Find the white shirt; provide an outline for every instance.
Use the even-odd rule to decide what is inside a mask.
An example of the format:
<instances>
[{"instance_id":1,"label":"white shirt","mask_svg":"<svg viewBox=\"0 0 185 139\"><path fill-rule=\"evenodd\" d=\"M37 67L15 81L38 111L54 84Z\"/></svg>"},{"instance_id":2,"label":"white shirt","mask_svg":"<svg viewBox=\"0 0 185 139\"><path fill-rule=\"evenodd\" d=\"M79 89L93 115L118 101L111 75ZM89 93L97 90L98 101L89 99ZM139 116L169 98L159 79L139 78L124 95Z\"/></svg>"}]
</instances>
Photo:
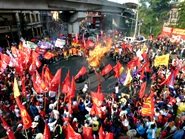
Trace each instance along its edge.
<instances>
[{"instance_id":1,"label":"white shirt","mask_svg":"<svg viewBox=\"0 0 185 139\"><path fill-rule=\"evenodd\" d=\"M14 110L16 117L20 117L20 113L19 109L15 108Z\"/></svg>"},{"instance_id":2,"label":"white shirt","mask_svg":"<svg viewBox=\"0 0 185 139\"><path fill-rule=\"evenodd\" d=\"M55 108L58 102L56 100L53 104L49 104L49 109L51 109Z\"/></svg>"},{"instance_id":3,"label":"white shirt","mask_svg":"<svg viewBox=\"0 0 185 139\"><path fill-rule=\"evenodd\" d=\"M84 84L84 86L82 90L84 92L86 92L88 88L88 85L86 84Z\"/></svg>"},{"instance_id":4,"label":"white shirt","mask_svg":"<svg viewBox=\"0 0 185 139\"><path fill-rule=\"evenodd\" d=\"M116 94L119 93L119 86L116 86L115 88L115 92Z\"/></svg>"},{"instance_id":5,"label":"white shirt","mask_svg":"<svg viewBox=\"0 0 185 139\"><path fill-rule=\"evenodd\" d=\"M48 124L50 131L53 131L55 127L55 125L57 122L57 120L53 121L55 122L49 123Z\"/></svg>"}]
</instances>

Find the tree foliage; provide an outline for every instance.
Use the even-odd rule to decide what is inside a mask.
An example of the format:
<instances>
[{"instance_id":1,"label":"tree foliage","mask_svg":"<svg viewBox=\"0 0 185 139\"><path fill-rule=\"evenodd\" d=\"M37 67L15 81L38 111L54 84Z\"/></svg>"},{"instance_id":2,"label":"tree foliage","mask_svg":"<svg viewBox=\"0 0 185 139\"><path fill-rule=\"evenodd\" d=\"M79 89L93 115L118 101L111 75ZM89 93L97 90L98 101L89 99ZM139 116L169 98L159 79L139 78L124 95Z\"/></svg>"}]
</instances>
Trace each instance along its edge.
<instances>
[{"instance_id":1,"label":"tree foliage","mask_svg":"<svg viewBox=\"0 0 185 139\"><path fill-rule=\"evenodd\" d=\"M140 0L141 6L139 8L139 19L142 23L141 30L141 34L143 34L145 36L149 36L150 34L154 34L152 35L156 36L161 33L162 27L165 21L167 21L168 17L169 5L170 0Z\"/></svg>"},{"instance_id":2,"label":"tree foliage","mask_svg":"<svg viewBox=\"0 0 185 139\"><path fill-rule=\"evenodd\" d=\"M183 2L181 2L178 7L179 8L179 12L178 16L179 18L178 23L176 27L181 28L185 28L185 1Z\"/></svg>"}]
</instances>

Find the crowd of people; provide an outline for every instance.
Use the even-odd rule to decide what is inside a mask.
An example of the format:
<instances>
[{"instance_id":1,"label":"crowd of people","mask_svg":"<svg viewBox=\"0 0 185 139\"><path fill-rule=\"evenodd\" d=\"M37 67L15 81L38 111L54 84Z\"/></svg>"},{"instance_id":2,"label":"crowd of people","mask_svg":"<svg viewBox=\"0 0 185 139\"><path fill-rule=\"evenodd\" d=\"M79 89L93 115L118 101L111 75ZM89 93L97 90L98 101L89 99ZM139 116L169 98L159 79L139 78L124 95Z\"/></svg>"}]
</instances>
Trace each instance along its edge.
<instances>
[{"instance_id":1,"label":"crowd of people","mask_svg":"<svg viewBox=\"0 0 185 139\"><path fill-rule=\"evenodd\" d=\"M183 139L185 135L185 69L184 60L180 51L184 49L185 45L176 43L171 43L168 38L154 38L145 43L129 44L129 42L124 42L121 37L114 40L111 53L113 58L123 64L125 68L127 63L137 57L141 57L140 65L133 66L134 70L138 70L147 60L150 63L149 70L145 70L143 74L141 72L137 72L132 76L133 80L129 85L129 92L120 92L120 88L124 85L116 83L114 92L110 92L104 96L104 100L101 106L101 115L97 115L92 112L93 103L88 84L86 84L80 93L76 93L76 95L72 100L66 99L65 94L58 95L57 92L50 91L44 94L37 94L34 89L32 79L28 71L23 72L26 78L25 82L26 88L26 95L20 97L21 102L26 108L32 120L32 125L29 129L25 130L21 117L21 113L13 94L13 85L14 77L16 76L20 91L22 91L22 87L21 78L17 76L14 68L8 67L5 72L0 74L0 85L1 89L0 106L0 114L12 129L16 138L17 139L42 139L45 127L45 121L48 125L51 139L60 139L69 138L67 135L69 124L75 132L80 134L83 139L84 137L83 127L90 127L92 130L92 138L97 139L101 139L101 133L103 133L104 139L108 133L112 133L112 137L107 139L118 139L124 136L130 138L157 139L163 139L167 137L175 139ZM142 116L142 107L146 100L151 95L154 100L154 116ZM169 65L154 66L154 59L158 56L164 55L164 54L170 53ZM170 75L173 71L177 71L174 76L174 84L162 84ZM141 98L138 96L143 82L147 82L147 88L143 97ZM55 58L56 62L60 56L66 57L65 52L66 51L58 50ZM127 43L131 46L131 50L123 47L122 43ZM143 50L146 55L138 55L137 50ZM6 136L4 131L1 137ZM70 48L67 54L70 55ZM69 110L69 105L73 106Z\"/></svg>"}]
</instances>

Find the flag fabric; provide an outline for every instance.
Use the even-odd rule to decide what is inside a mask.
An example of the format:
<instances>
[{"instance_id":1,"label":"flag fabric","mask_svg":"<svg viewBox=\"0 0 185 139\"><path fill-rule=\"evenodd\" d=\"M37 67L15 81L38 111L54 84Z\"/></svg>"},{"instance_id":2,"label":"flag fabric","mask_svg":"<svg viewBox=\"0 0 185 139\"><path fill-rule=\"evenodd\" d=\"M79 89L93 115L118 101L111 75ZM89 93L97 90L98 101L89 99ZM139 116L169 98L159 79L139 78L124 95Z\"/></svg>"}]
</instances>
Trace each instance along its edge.
<instances>
[{"instance_id":1,"label":"flag fabric","mask_svg":"<svg viewBox=\"0 0 185 139\"><path fill-rule=\"evenodd\" d=\"M68 121L67 128L67 132L66 139L82 139L81 135L78 133L76 133Z\"/></svg>"},{"instance_id":2,"label":"flag fabric","mask_svg":"<svg viewBox=\"0 0 185 139\"><path fill-rule=\"evenodd\" d=\"M20 96L20 92L18 86L17 80L15 76L14 78L14 82L13 87L14 85L13 89L14 93L14 98L16 98Z\"/></svg>"},{"instance_id":3,"label":"flag fabric","mask_svg":"<svg viewBox=\"0 0 185 139\"><path fill-rule=\"evenodd\" d=\"M72 77L72 79L70 91L71 92L67 93L66 98L74 98L75 96L76 86L74 77Z\"/></svg>"},{"instance_id":4,"label":"flag fabric","mask_svg":"<svg viewBox=\"0 0 185 139\"><path fill-rule=\"evenodd\" d=\"M84 126L83 129L83 133L84 139L94 139L92 133L92 129L93 128L89 127Z\"/></svg>"},{"instance_id":5,"label":"flag fabric","mask_svg":"<svg viewBox=\"0 0 185 139\"><path fill-rule=\"evenodd\" d=\"M13 56L15 57L13 58L20 58L21 55L20 54L19 50L15 47L11 47L11 51Z\"/></svg>"},{"instance_id":6,"label":"flag fabric","mask_svg":"<svg viewBox=\"0 0 185 139\"><path fill-rule=\"evenodd\" d=\"M101 74L104 78L106 80L110 77L115 74L113 68L109 63L105 68L104 66L104 68L101 72Z\"/></svg>"},{"instance_id":7,"label":"flag fabric","mask_svg":"<svg viewBox=\"0 0 185 139\"><path fill-rule=\"evenodd\" d=\"M7 64L1 60L0 61L0 72L2 72L3 73L6 69L7 68Z\"/></svg>"},{"instance_id":8,"label":"flag fabric","mask_svg":"<svg viewBox=\"0 0 185 139\"><path fill-rule=\"evenodd\" d=\"M91 95L93 104L94 104L99 107L101 106L104 100L104 95L101 93L99 93L91 92Z\"/></svg>"},{"instance_id":9,"label":"flag fabric","mask_svg":"<svg viewBox=\"0 0 185 139\"><path fill-rule=\"evenodd\" d=\"M105 134L102 126L101 126L98 133L99 137L99 139L104 139L105 138Z\"/></svg>"},{"instance_id":10,"label":"flag fabric","mask_svg":"<svg viewBox=\"0 0 185 139\"><path fill-rule=\"evenodd\" d=\"M23 76L21 81L22 83L22 96L25 96L26 95L26 91L25 80L25 76Z\"/></svg>"},{"instance_id":11,"label":"flag fabric","mask_svg":"<svg viewBox=\"0 0 185 139\"><path fill-rule=\"evenodd\" d=\"M131 69L139 65L140 63L139 57L134 58L133 60L129 61L127 65L127 69Z\"/></svg>"},{"instance_id":12,"label":"flag fabric","mask_svg":"<svg viewBox=\"0 0 185 139\"><path fill-rule=\"evenodd\" d=\"M3 127L6 131L6 133L8 137L8 139L15 139L14 133L13 132L11 128L6 122L3 118L4 117L0 116L1 121L3 125Z\"/></svg>"},{"instance_id":13,"label":"flag fabric","mask_svg":"<svg viewBox=\"0 0 185 139\"><path fill-rule=\"evenodd\" d=\"M62 85L61 89L62 93L69 93L71 90L70 75L70 70L68 70L68 72L62 84Z\"/></svg>"},{"instance_id":14,"label":"flag fabric","mask_svg":"<svg viewBox=\"0 0 185 139\"><path fill-rule=\"evenodd\" d=\"M47 84L47 86L51 87L49 86L51 86L51 82L53 78L53 75L52 75L48 66L45 66L44 70L43 74L44 73L42 76L43 81Z\"/></svg>"},{"instance_id":15,"label":"flag fabric","mask_svg":"<svg viewBox=\"0 0 185 139\"><path fill-rule=\"evenodd\" d=\"M1 53L1 60L7 64L8 65L9 64L11 59L8 55L4 54Z\"/></svg>"},{"instance_id":16,"label":"flag fabric","mask_svg":"<svg viewBox=\"0 0 185 139\"><path fill-rule=\"evenodd\" d=\"M80 83L85 81L88 77L86 68L84 65L80 70L75 77L75 79L76 83Z\"/></svg>"},{"instance_id":17,"label":"flag fabric","mask_svg":"<svg viewBox=\"0 0 185 139\"><path fill-rule=\"evenodd\" d=\"M115 73L114 77L116 78L120 78L121 75L124 69L120 62L118 62L113 68L113 69Z\"/></svg>"},{"instance_id":18,"label":"flag fabric","mask_svg":"<svg viewBox=\"0 0 185 139\"><path fill-rule=\"evenodd\" d=\"M35 90L38 94L45 93L49 91L47 84L43 81L39 74L37 70L36 69L36 73L33 75L32 76L33 86Z\"/></svg>"},{"instance_id":19,"label":"flag fabric","mask_svg":"<svg viewBox=\"0 0 185 139\"><path fill-rule=\"evenodd\" d=\"M119 85L120 84L124 84L125 80L127 76L127 74L123 74L118 80Z\"/></svg>"},{"instance_id":20,"label":"flag fabric","mask_svg":"<svg viewBox=\"0 0 185 139\"><path fill-rule=\"evenodd\" d=\"M146 86L146 82L145 82L143 83L142 83L140 88L141 88L139 93L138 94L139 98L143 98L145 92Z\"/></svg>"},{"instance_id":21,"label":"flag fabric","mask_svg":"<svg viewBox=\"0 0 185 139\"><path fill-rule=\"evenodd\" d=\"M43 138L41 139L51 139L50 131L48 125L47 121L46 123L45 121L45 127L43 135Z\"/></svg>"},{"instance_id":22,"label":"flag fabric","mask_svg":"<svg viewBox=\"0 0 185 139\"><path fill-rule=\"evenodd\" d=\"M138 71L138 73L144 71L142 70L146 71L144 70L148 71L149 65L150 64L149 61L147 61L140 67L142 68L138 69L137 73Z\"/></svg>"},{"instance_id":23,"label":"flag fabric","mask_svg":"<svg viewBox=\"0 0 185 139\"><path fill-rule=\"evenodd\" d=\"M131 73L131 69L128 69L126 78L123 85L125 86L131 83L132 79Z\"/></svg>"},{"instance_id":24,"label":"flag fabric","mask_svg":"<svg viewBox=\"0 0 185 139\"><path fill-rule=\"evenodd\" d=\"M167 66L169 62L169 54L164 55L160 56L159 56L154 59L154 66L164 65Z\"/></svg>"},{"instance_id":25,"label":"flag fabric","mask_svg":"<svg viewBox=\"0 0 185 139\"><path fill-rule=\"evenodd\" d=\"M62 77L61 73L62 75L62 69L58 69L51 82L50 91L51 91L57 92L58 90L58 86L60 85L61 75Z\"/></svg>"},{"instance_id":26,"label":"flag fabric","mask_svg":"<svg viewBox=\"0 0 185 139\"><path fill-rule=\"evenodd\" d=\"M154 102L153 97L151 97L149 96L143 104L141 111L142 116L153 116L154 114Z\"/></svg>"},{"instance_id":27,"label":"flag fabric","mask_svg":"<svg viewBox=\"0 0 185 139\"><path fill-rule=\"evenodd\" d=\"M165 79L161 84L160 82L160 86L164 85L165 84L171 84L173 87L174 83L174 76L173 72L172 72L169 77Z\"/></svg>"},{"instance_id":28,"label":"flag fabric","mask_svg":"<svg viewBox=\"0 0 185 139\"><path fill-rule=\"evenodd\" d=\"M104 139L114 139L114 134L110 132L107 134L106 135Z\"/></svg>"},{"instance_id":29,"label":"flag fabric","mask_svg":"<svg viewBox=\"0 0 185 139\"><path fill-rule=\"evenodd\" d=\"M48 51L48 52L45 53L43 57L44 58L48 60L49 60L55 56L54 54Z\"/></svg>"},{"instance_id":30,"label":"flag fabric","mask_svg":"<svg viewBox=\"0 0 185 139\"><path fill-rule=\"evenodd\" d=\"M32 125L32 120L26 109L22 104L18 96L16 99L16 102L20 110L20 113L24 127L24 129L29 129Z\"/></svg>"}]
</instances>

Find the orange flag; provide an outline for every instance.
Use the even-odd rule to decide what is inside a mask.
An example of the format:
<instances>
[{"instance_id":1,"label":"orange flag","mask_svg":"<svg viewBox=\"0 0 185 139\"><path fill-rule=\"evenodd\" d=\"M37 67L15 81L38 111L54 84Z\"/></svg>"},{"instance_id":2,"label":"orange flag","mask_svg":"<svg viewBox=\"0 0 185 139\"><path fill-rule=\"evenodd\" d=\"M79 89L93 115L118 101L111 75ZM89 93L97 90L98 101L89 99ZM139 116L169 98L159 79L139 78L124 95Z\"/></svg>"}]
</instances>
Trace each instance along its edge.
<instances>
[{"instance_id":1,"label":"orange flag","mask_svg":"<svg viewBox=\"0 0 185 139\"><path fill-rule=\"evenodd\" d=\"M76 133L68 121L67 130L67 132L66 139L82 139L81 135L77 133Z\"/></svg>"},{"instance_id":2,"label":"orange flag","mask_svg":"<svg viewBox=\"0 0 185 139\"><path fill-rule=\"evenodd\" d=\"M22 121L23 121L24 129L27 129L31 127L32 125L32 120L26 109L22 104L18 96L16 99L16 101L18 106L20 110Z\"/></svg>"},{"instance_id":3,"label":"orange flag","mask_svg":"<svg viewBox=\"0 0 185 139\"><path fill-rule=\"evenodd\" d=\"M14 133L13 132L11 128L6 122L3 118L4 117L0 116L1 121L3 125L3 127L6 131L6 133L8 137L8 139L15 139Z\"/></svg>"},{"instance_id":4,"label":"orange flag","mask_svg":"<svg viewBox=\"0 0 185 139\"><path fill-rule=\"evenodd\" d=\"M94 139L92 135L92 128L90 127L85 127L84 125L83 129L83 133L84 139Z\"/></svg>"},{"instance_id":5,"label":"orange flag","mask_svg":"<svg viewBox=\"0 0 185 139\"><path fill-rule=\"evenodd\" d=\"M139 93L138 94L139 98L142 98L144 95L146 87L146 82L145 82L141 84L141 88Z\"/></svg>"},{"instance_id":6,"label":"orange flag","mask_svg":"<svg viewBox=\"0 0 185 139\"><path fill-rule=\"evenodd\" d=\"M53 78L53 75L51 73L49 68L48 67L47 65L44 70L44 74L42 76L43 81L50 87L51 86L51 82Z\"/></svg>"},{"instance_id":7,"label":"orange flag","mask_svg":"<svg viewBox=\"0 0 185 139\"><path fill-rule=\"evenodd\" d=\"M69 93L71 89L70 76L70 70L68 70L68 72L62 84L62 88L61 89L62 93Z\"/></svg>"},{"instance_id":8,"label":"orange flag","mask_svg":"<svg viewBox=\"0 0 185 139\"><path fill-rule=\"evenodd\" d=\"M44 58L48 60L55 56L54 54L48 51L47 53L46 51L46 55L45 53L43 57Z\"/></svg>"},{"instance_id":9,"label":"orange flag","mask_svg":"<svg viewBox=\"0 0 185 139\"><path fill-rule=\"evenodd\" d=\"M41 139L51 139L50 131L48 125L46 121L45 123L45 127L43 135L43 138Z\"/></svg>"},{"instance_id":10,"label":"orange flag","mask_svg":"<svg viewBox=\"0 0 185 139\"><path fill-rule=\"evenodd\" d=\"M143 117L144 116L153 116L154 114L154 102L153 97L151 97L149 96L143 104L141 111Z\"/></svg>"}]
</instances>

